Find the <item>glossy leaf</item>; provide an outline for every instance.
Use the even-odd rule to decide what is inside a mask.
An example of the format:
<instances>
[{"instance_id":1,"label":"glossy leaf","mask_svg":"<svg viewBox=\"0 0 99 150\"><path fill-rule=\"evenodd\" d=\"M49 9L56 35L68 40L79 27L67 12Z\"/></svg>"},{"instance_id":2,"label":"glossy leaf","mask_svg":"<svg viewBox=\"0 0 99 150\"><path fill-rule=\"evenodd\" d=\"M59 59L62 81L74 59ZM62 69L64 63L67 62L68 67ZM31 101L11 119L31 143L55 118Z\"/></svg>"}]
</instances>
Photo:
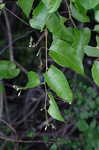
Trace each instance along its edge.
<instances>
[{"instance_id":1,"label":"glossy leaf","mask_svg":"<svg viewBox=\"0 0 99 150\"><path fill-rule=\"evenodd\" d=\"M28 17L32 8L32 3L33 5L34 0L28 0L30 1L26 0L18 0L18 4L22 9L25 15Z\"/></svg>"},{"instance_id":2,"label":"glossy leaf","mask_svg":"<svg viewBox=\"0 0 99 150\"><path fill-rule=\"evenodd\" d=\"M54 98L51 94L51 93L48 94L49 98L49 101L50 105L48 109L48 112L50 116L57 120L64 122L64 119L61 114L58 106L54 99Z\"/></svg>"},{"instance_id":3,"label":"glossy leaf","mask_svg":"<svg viewBox=\"0 0 99 150\"><path fill-rule=\"evenodd\" d=\"M13 62L9 61L2 60L1 62L0 60L0 79L10 79L15 77L19 75L18 74L20 73L20 70L16 68L16 66Z\"/></svg>"},{"instance_id":4,"label":"glossy leaf","mask_svg":"<svg viewBox=\"0 0 99 150\"><path fill-rule=\"evenodd\" d=\"M28 71L28 82L25 88L23 89L32 88L33 88L39 85L40 85L40 80L38 74L34 72L30 71L29 73Z\"/></svg>"},{"instance_id":5,"label":"glossy leaf","mask_svg":"<svg viewBox=\"0 0 99 150\"><path fill-rule=\"evenodd\" d=\"M79 0L80 4L86 9L91 9L95 7L95 6L99 4L99 0Z\"/></svg>"},{"instance_id":6,"label":"glossy leaf","mask_svg":"<svg viewBox=\"0 0 99 150\"><path fill-rule=\"evenodd\" d=\"M85 49L85 53L89 56L94 57L99 57L99 48L97 47L85 46L84 51Z\"/></svg>"},{"instance_id":7,"label":"glossy leaf","mask_svg":"<svg viewBox=\"0 0 99 150\"><path fill-rule=\"evenodd\" d=\"M81 74L84 74L83 66L82 61L80 58L80 57L77 56L74 50L71 45L70 45L66 42L62 40L56 39L54 39L54 40L49 50L50 50L49 53L49 54L53 59L55 62L65 67L68 67L72 69Z\"/></svg>"},{"instance_id":8,"label":"glossy leaf","mask_svg":"<svg viewBox=\"0 0 99 150\"><path fill-rule=\"evenodd\" d=\"M92 67L92 76L96 84L99 86L99 61L95 61Z\"/></svg>"},{"instance_id":9,"label":"glossy leaf","mask_svg":"<svg viewBox=\"0 0 99 150\"><path fill-rule=\"evenodd\" d=\"M50 88L60 97L65 101L69 102L70 104L73 98L72 92L69 86L68 82L65 77L63 73L58 69L54 66L52 64L51 67L47 70L49 71L44 74L45 80Z\"/></svg>"},{"instance_id":10,"label":"glossy leaf","mask_svg":"<svg viewBox=\"0 0 99 150\"><path fill-rule=\"evenodd\" d=\"M48 19L46 24L48 29L49 29L49 30L53 35L54 36L55 36L60 39L68 41L71 41L72 43L72 37L73 39L72 32L71 28L66 28L66 26L64 24L64 18L59 15L53 14L51 15L50 16Z\"/></svg>"},{"instance_id":11,"label":"glossy leaf","mask_svg":"<svg viewBox=\"0 0 99 150\"><path fill-rule=\"evenodd\" d=\"M48 12L47 8L45 6L41 1L37 6L33 12L33 16L31 20L30 18L30 23L31 27L35 28L36 29L42 30L44 27L46 23L46 19L47 20L49 15Z\"/></svg>"},{"instance_id":12,"label":"glossy leaf","mask_svg":"<svg viewBox=\"0 0 99 150\"><path fill-rule=\"evenodd\" d=\"M50 14L51 13L52 13L56 11L59 7L62 0L42 0L45 5L47 8Z\"/></svg>"}]
</instances>

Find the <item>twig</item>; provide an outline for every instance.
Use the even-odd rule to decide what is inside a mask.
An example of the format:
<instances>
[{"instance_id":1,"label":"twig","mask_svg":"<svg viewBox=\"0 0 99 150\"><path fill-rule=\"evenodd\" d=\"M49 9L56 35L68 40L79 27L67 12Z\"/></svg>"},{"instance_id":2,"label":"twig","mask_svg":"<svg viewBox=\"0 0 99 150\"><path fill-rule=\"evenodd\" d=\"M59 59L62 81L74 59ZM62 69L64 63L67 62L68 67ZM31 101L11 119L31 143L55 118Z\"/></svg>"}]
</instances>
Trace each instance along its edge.
<instances>
[{"instance_id":1,"label":"twig","mask_svg":"<svg viewBox=\"0 0 99 150\"><path fill-rule=\"evenodd\" d=\"M53 141L48 141L48 142L37 140L17 140L13 138L11 138L4 136L0 136L0 139L3 140L10 142L23 143L47 143L52 144L56 142Z\"/></svg>"},{"instance_id":2,"label":"twig","mask_svg":"<svg viewBox=\"0 0 99 150\"><path fill-rule=\"evenodd\" d=\"M15 60L14 61L17 67L21 68L20 69L23 73L27 74L28 71L20 64Z\"/></svg>"},{"instance_id":3,"label":"twig","mask_svg":"<svg viewBox=\"0 0 99 150\"><path fill-rule=\"evenodd\" d=\"M12 45L13 44L18 41L26 37L33 32L35 31L33 30L29 31L26 32L26 33L19 37L18 37L12 41ZM5 50L9 48L9 45L5 46L1 51L0 49L0 56L4 51L5 53Z\"/></svg>"},{"instance_id":4,"label":"twig","mask_svg":"<svg viewBox=\"0 0 99 150\"><path fill-rule=\"evenodd\" d=\"M0 120L2 118L3 112L3 95L4 97L3 93L4 95L3 91L0 91ZM0 88L3 88L3 82L4 81L0 80Z\"/></svg>"},{"instance_id":5,"label":"twig","mask_svg":"<svg viewBox=\"0 0 99 150\"><path fill-rule=\"evenodd\" d=\"M71 11L69 6L67 2L67 0L65 0L66 5L68 10L69 18L71 21L74 27L77 28L73 20L71 15Z\"/></svg>"},{"instance_id":6,"label":"twig","mask_svg":"<svg viewBox=\"0 0 99 150\"><path fill-rule=\"evenodd\" d=\"M6 7L5 8L6 10L14 16L19 20L26 25L30 27L30 25L21 18L19 17L14 13Z\"/></svg>"},{"instance_id":7,"label":"twig","mask_svg":"<svg viewBox=\"0 0 99 150\"><path fill-rule=\"evenodd\" d=\"M12 42L12 37L10 25L7 14L5 9L3 9L3 11L5 19L7 30L8 36L9 46L10 60L13 61L14 61L13 49Z\"/></svg>"},{"instance_id":8,"label":"twig","mask_svg":"<svg viewBox=\"0 0 99 150\"><path fill-rule=\"evenodd\" d=\"M46 64L45 65L46 69L45 67L46 73L48 69L48 59L47 56L48 58L47 54L47 50L48 50L47 46L48 38L47 40L48 32L46 28L45 31L45 59L46 63L45 61ZM44 108L45 112L46 124L45 131L47 129L48 123L47 109L47 96L48 94L46 84L45 82L45 103Z\"/></svg>"}]
</instances>

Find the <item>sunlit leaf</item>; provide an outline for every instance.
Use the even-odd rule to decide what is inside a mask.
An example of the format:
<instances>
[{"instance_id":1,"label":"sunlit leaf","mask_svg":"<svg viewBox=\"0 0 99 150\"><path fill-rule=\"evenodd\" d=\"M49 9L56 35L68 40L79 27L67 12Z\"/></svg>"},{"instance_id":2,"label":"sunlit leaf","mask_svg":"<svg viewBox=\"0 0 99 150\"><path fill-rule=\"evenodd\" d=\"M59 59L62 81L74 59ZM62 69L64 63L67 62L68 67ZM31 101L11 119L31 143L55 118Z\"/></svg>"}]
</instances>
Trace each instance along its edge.
<instances>
[{"instance_id":1,"label":"sunlit leaf","mask_svg":"<svg viewBox=\"0 0 99 150\"><path fill-rule=\"evenodd\" d=\"M99 61L95 61L92 67L92 76L96 84L99 86Z\"/></svg>"},{"instance_id":2,"label":"sunlit leaf","mask_svg":"<svg viewBox=\"0 0 99 150\"><path fill-rule=\"evenodd\" d=\"M84 47L86 44L87 46L90 40L90 36L91 34L89 29L87 28L83 28L85 29L77 30L79 29L74 29L74 31L73 36L74 34L73 39L72 46L74 49L76 56L80 58L82 61L84 54Z\"/></svg>"},{"instance_id":3,"label":"sunlit leaf","mask_svg":"<svg viewBox=\"0 0 99 150\"><path fill-rule=\"evenodd\" d=\"M97 48L99 48L99 36L96 36Z\"/></svg>"},{"instance_id":4,"label":"sunlit leaf","mask_svg":"<svg viewBox=\"0 0 99 150\"><path fill-rule=\"evenodd\" d=\"M26 0L18 0L18 4L22 9L25 15L28 17L32 8L32 3L33 5L34 0L28 0L30 1Z\"/></svg>"},{"instance_id":5,"label":"sunlit leaf","mask_svg":"<svg viewBox=\"0 0 99 150\"><path fill-rule=\"evenodd\" d=\"M85 45L85 49L84 47L85 52L88 56L95 57L99 57L99 48L98 47L86 46Z\"/></svg>"},{"instance_id":6,"label":"sunlit leaf","mask_svg":"<svg viewBox=\"0 0 99 150\"><path fill-rule=\"evenodd\" d=\"M18 74L20 73L20 70L16 68L16 66L13 62L9 61L2 60L1 62L0 60L0 79L10 79L15 77L19 75Z\"/></svg>"},{"instance_id":7,"label":"sunlit leaf","mask_svg":"<svg viewBox=\"0 0 99 150\"><path fill-rule=\"evenodd\" d=\"M99 25L95 25L94 30L95 31L99 33Z\"/></svg>"},{"instance_id":8,"label":"sunlit leaf","mask_svg":"<svg viewBox=\"0 0 99 150\"><path fill-rule=\"evenodd\" d=\"M47 70L49 71L44 74L45 80L50 88L55 92L56 92L57 95L63 99L63 100L69 102L70 104L73 98L72 92L69 86L68 82L65 77L63 73L58 69L54 66L52 64L51 67Z\"/></svg>"},{"instance_id":9,"label":"sunlit leaf","mask_svg":"<svg viewBox=\"0 0 99 150\"><path fill-rule=\"evenodd\" d=\"M46 24L48 29L52 34L60 39L68 41L72 41L72 39L73 37L71 28L66 28L65 24L64 26L64 21L63 17L62 17L59 15L54 14L50 15L50 17L48 19Z\"/></svg>"},{"instance_id":10,"label":"sunlit leaf","mask_svg":"<svg viewBox=\"0 0 99 150\"><path fill-rule=\"evenodd\" d=\"M47 20L49 15L48 12L47 8L45 6L41 1L37 6L33 12L33 16L31 20L30 18L30 23L31 27L35 28L36 29L42 30L44 27L46 23L46 19Z\"/></svg>"},{"instance_id":11,"label":"sunlit leaf","mask_svg":"<svg viewBox=\"0 0 99 150\"><path fill-rule=\"evenodd\" d=\"M0 9L3 9L5 6L5 4L3 3L0 4Z\"/></svg>"},{"instance_id":12,"label":"sunlit leaf","mask_svg":"<svg viewBox=\"0 0 99 150\"><path fill-rule=\"evenodd\" d=\"M51 13L52 13L56 11L59 7L62 0L42 0L45 5L47 8L50 14Z\"/></svg>"},{"instance_id":13,"label":"sunlit leaf","mask_svg":"<svg viewBox=\"0 0 99 150\"><path fill-rule=\"evenodd\" d=\"M49 101L50 105L48 109L48 112L50 116L57 120L64 122L64 119L61 114L58 106L54 99L54 98L51 94L51 93L48 94L49 98Z\"/></svg>"},{"instance_id":14,"label":"sunlit leaf","mask_svg":"<svg viewBox=\"0 0 99 150\"><path fill-rule=\"evenodd\" d=\"M91 9L95 7L95 6L99 4L99 0L79 0L80 4L86 9Z\"/></svg>"},{"instance_id":15,"label":"sunlit leaf","mask_svg":"<svg viewBox=\"0 0 99 150\"><path fill-rule=\"evenodd\" d=\"M32 88L33 88L39 85L40 85L40 81L39 76L37 73L31 71L29 72L28 73L28 81L25 88L23 89Z\"/></svg>"},{"instance_id":16,"label":"sunlit leaf","mask_svg":"<svg viewBox=\"0 0 99 150\"><path fill-rule=\"evenodd\" d=\"M71 10L72 16L76 19L81 22L89 22L89 17L87 15L87 11L82 7L81 6L81 5L76 6L77 4L76 2L76 5L71 5Z\"/></svg>"},{"instance_id":17,"label":"sunlit leaf","mask_svg":"<svg viewBox=\"0 0 99 150\"><path fill-rule=\"evenodd\" d=\"M78 56L75 51L72 47L71 45L66 42L62 40L56 39L54 39L54 40L49 50L50 50L49 53L49 54L53 59L55 62L65 67L68 67L72 69L81 74L84 74L83 66L82 61Z\"/></svg>"},{"instance_id":18,"label":"sunlit leaf","mask_svg":"<svg viewBox=\"0 0 99 150\"><path fill-rule=\"evenodd\" d=\"M99 21L99 10L95 11L95 19L98 23Z\"/></svg>"}]
</instances>

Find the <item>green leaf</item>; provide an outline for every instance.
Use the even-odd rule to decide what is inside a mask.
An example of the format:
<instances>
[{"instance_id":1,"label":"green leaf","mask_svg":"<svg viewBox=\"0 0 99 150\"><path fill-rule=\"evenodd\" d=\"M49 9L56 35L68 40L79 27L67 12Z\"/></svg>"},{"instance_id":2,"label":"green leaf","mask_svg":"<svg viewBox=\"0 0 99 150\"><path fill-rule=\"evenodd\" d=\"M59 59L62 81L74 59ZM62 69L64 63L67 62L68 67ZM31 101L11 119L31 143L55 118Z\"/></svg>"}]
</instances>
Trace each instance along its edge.
<instances>
[{"instance_id":1,"label":"green leaf","mask_svg":"<svg viewBox=\"0 0 99 150\"><path fill-rule=\"evenodd\" d=\"M52 64L51 66L48 71L49 72L47 72L44 74L45 80L50 88L55 92L56 92L56 94L64 100L70 103L72 102L73 97L72 92L69 86L68 82L65 77L63 73L58 69L54 66Z\"/></svg>"},{"instance_id":2,"label":"green leaf","mask_svg":"<svg viewBox=\"0 0 99 150\"><path fill-rule=\"evenodd\" d=\"M99 21L99 10L95 11L95 19L98 23Z\"/></svg>"},{"instance_id":3,"label":"green leaf","mask_svg":"<svg viewBox=\"0 0 99 150\"><path fill-rule=\"evenodd\" d=\"M85 28L81 30L75 29L74 30L73 36L74 34L73 39L72 47L73 47L75 52L77 56L78 57L82 60L84 56L84 47L86 44L87 46L90 40L90 34L91 36L90 31L88 28Z\"/></svg>"},{"instance_id":4,"label":"green leaf","mask_svg":"<svg viewBox=\"0 0 99 150\"><path fill-rule=\"evenodd\" d=\"M81 22L89 22L89 17L87 15L87 11L78 3L77 2L75 6L75 2L73 6L73 3L71 6L71 10L72 16L76 19Z\"/></svg>"},{"instance_id":5,"label":"green leaf","mask_svg":"<svg viewBox=\"0 0 99 150\"><path fill-rule=\"evenodd\" d=\"M47 8L50 14L51 13L52 13L56 11L59 7L62 0L42 0L45 5Z\"/></svg>"},{"instance_id":6,"label":"green leaf","mask_svg":"<svg viewBox=\"0 0 99 150\"><path fill-rule=\"evenodd\" d=\"M54 39L54 40L49 50L50 50L49 53L49 54L53 59L54 61L62 66L67 67L69 67L77 72L81 74L84 74L83 65L82 66L82 61L77 55L75 51L72 47L71 45L66 42L62 40L56 39Z\"/></svg>"},{"instance_id":7,"label":"green leaf","mask_svg":"<svg viewBox=\"0 0 99 150\"><path fill-rule=\"evenodd\" d=\"M99 48L99 36L96 36L97 48Z\"/></svg>"},{"instance_id":8,"label":"green leaf","mask_svg":"<svg viewBox=\"0 0 99 150\"><path fill-rule=\"evenodd\" d=\"M99 61L95 61L92 67L92 76L96 84L99 86Z\"/></svg>"},{"instance_id":9,"label":"green leaf","mask_svg":"<svg viewBox=\"0 0 99 150\"><path fill-rule=\"evenodd\" d=\"M90 127L93 129L95 129L97 123L96 120L92 120L90 124Z\"/></svg>"},{"instance_id":10,"label":"green leaf","mask_svg":"<svg viewBox=\"0 0 99 150\"><path fill-rule=\"evenodd\" d=\"M85 54L86 54L91 57L99 57L99 48L97 47L85 46L85 49L84 47Z\"/></svg>"},{"instance_id":11,"label":"green leaf","mask_svg":"<svg viewBox=\"0 0 99 150\"><path fill-rule=\"evenodd\" d=\"M88 130L89 127L86 121L82 119L78 121L77 124L78 129L83 132Z\"/></svg>"},{"instance_id":12,"label":"green leaf","mask_svg":"<svg viewBox=\"0 0 99 150\"><path fill-rule=\"evenodd\" d=\"M2 80L0 80L0 93L3 93L5 90Z\"/></svg>"},{"instance_id":13,"label":"green leaf","mask_svg":"<svg viewBox=\"0 0 99 150\"><path fill-rule=\"evenodd\" d=\"M3 9L5 6L5 4L3 3L0 4L0 9Z\"/></svg>"},{"instance_id":14,"label":"green leaf","mask_svg":"<svg viewBox=\"0 0 99 150\"><path fill-rule=\"evenodd\" d=\"M18 4L21 8L26 16L28 17L32 8L32 3L33 5L34 0L28 0L30 1L26 0L18 0Z\"/></svg>"},{"instance_id":15,"label":"green leaf","mask_svg":"<svg viewBox=\"0 0 99 150\"><path fill-rule=\"evenodd\" d=\"M40 2L33 12L33 16L31 20L30 19L30 23L31 27L32 27L36 29L42 30L43 29L45 25L49 15L48 12L47 8L45 6L42 2Z\"/></svg>"},{"instance_id":16,"label":"green leaf","mask_svg":"<svg viewBox=\"0 0 99 150\"><path fill-rule=\"evenodd\" d=\"M72 31L73 36L72 37L72 43L70 44L62 40L58 39L55 37L54 36L53 42L49 50L49 55L53 58L55 62L63 66L68 67L69 67L74 70L78 73L82 74L83 76L84 74L83 64L82 61L83 63L84 51L84 46L87 45L90 39L90 30L86 28L86 29L81 30L75 29Z\"/></svg>"},{"instance_id":17,"label":"green leaf","mask_svg":"<svg viewBox=\"0 0 99 150\"><path fill-rule=\"evenodd\" d=\"M99 33L99 25L95 25L94 30L95 31Z\"/></svg>"},{"instance_id":18,"label":"green leaf","mask_svg":"<svg viewBox=\"0 0 99 150\"><path fill-rule=\"evenodd\" d=\"M2 60L1 62L0 60L0 79L10 79L15 77L19 75L18 74L20 73L20 70L16 68L16 66L13 62L9 61Z\"/></svg>"},{"instance_id":19,"label":"green leaf","mask_svg":"<svg viewBox=\"0 0 99 150\"><path fill-rule=\"evenodd\" d=\"M33 88L37 86L40 85L40 80L38 74L34 72L30 71L29 73L28 71L28 81L26 87L22 89Z\"/></svg>"},{"instance_id":20,"label":"green leaf","mask_svg":"<svg viewBox=\"0 0 99 150\"><path fill-rule=\"evenodd\" d=\"M53 35L54 36L55 36L60 39L72 42L72 37L73 39L72 32L71 28L66 28L66 26L64 24L64 18L59 15L56 15L55 13L51 15L50 15L48 19L47 18L47 23L46 24L48 29Z\"/></svg>"},{"instance_id":21,"label":"green leaf","mask_svg":"<svg viewBox=\"0 0 99 150\"><path fill-rule=\"evenodd\" d=\"M95 7L95 6L99 4L99 0L79 0L80 4L86 9L91 9Z\"/></svg>"},{"instance_id":22,"label":"green leaf","mask_svg":"<svg viewBox=\"0 0 99 150\"><path fill-rule=\"evenodd\" d=\"M57 145L56 144L52 144L49 150L57 150Z\"/></svg>"},{"instance_id":23,"label":"green leaf","mask_svg":"<svg viewBox=\"0 0 99 150\"><path fill-rule=\"evenodd\" d=\"M52 93L48 93L49 98L50 100L49 101L50 105L48 109L48 111L49 115L53 117L54 119L64 122L64 120L61 114L58 106L54 99L54 97L50 94Z\"/></svg>"}]
</instances>

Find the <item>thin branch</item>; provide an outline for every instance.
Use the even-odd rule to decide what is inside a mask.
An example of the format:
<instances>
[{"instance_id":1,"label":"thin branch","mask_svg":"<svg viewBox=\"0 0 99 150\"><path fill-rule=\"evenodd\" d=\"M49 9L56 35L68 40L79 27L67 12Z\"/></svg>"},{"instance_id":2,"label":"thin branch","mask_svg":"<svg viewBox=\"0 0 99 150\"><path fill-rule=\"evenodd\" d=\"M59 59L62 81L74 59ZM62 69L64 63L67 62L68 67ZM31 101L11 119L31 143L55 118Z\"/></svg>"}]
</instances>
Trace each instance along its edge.
<instances>
[{"instance_id":1,"label":"thin branch","mask_svg":"<svg viewBox=\"0 0 99 150\"><path fill-rule=\"evenodd\" d=\"M71 14L71 10L68 4L67 0L65 0L66 5L68 10L69 18L71 21L74 27L77 28L72 18ZM70 3L71 3L71 2L70 1Z\"/></svg>"},{"instance_id":2,"label":"thin branch","mask_svg":"<svg viewBox=\"0 0 99 150\"><path fill-rule=\"evenodd\" d=\"M26 37L32 33L33 32L35 31L33 30L29 31L26 32L26 33L21 36L18 37L12 41L12 45L13 44L18 41ZM5 50L9 48L9 45L5 46L1 51L0 49L0 55L5 52Z\"/></svg>"},{"instance_id":3,"label":"thin branch","mask_svg":"<svg viewBox=\"0 0 99 150\"><path fill-rule=\"evenodd\" d=\"M48 48L47 49L48 37L48 32L46 28L45 31L45 57L46 65L45 63L46 67L46 73L48 69L48 58L47 54ZM44 107L45 113L46 122L45 131L47 129L48 123L47 109L47 96L48 94L46 84L45 82L45 103Z\"/></svg>"},{"instance_id":4,"label":"thin branch","mask_svg":"<svg viewBox=\"0 0 99 150\"><path fill-rule=\"evenodd\" d=\"M14 13L6 7L5 8L6 10L15 17L19 20L24 24L30 27L30 25L21 18Z\"/></svg>"},{"instance_id":5,"label":"thin branch","mask_svg":"<svg viewBox=\"0 0 99 150\"><path fill-rule=\"evenodd\" d=\"M5 19L7 29L8 37L9 46L10 60L13 61L14 61L13 49L12 42L12 36L11 31L10 24L5 8L3 11Z\"/></svg>"}]
</instances>

